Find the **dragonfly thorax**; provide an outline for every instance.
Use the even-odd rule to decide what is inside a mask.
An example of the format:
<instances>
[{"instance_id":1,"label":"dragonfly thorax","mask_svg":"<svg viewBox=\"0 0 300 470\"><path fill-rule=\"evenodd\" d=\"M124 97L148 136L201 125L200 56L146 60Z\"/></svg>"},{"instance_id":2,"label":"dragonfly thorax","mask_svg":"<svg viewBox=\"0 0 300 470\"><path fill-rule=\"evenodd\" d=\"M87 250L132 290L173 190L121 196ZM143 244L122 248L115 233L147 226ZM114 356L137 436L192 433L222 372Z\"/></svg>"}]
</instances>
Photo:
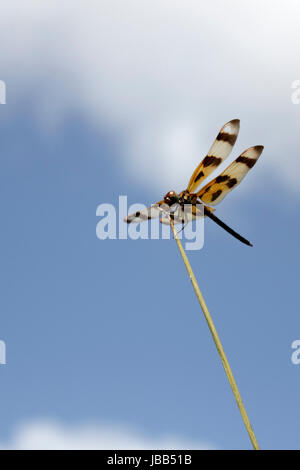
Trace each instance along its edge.
<instances>
[{"instance_id":1,"label":"dragonfly thorax","mask_svg":"<svg viewBox=\"0 0 300 470\"><path fill-rule=\"evenodd\" d=\"M179 203L182 204L193 204L193 205L197 203L197 198L198 200L197 194L190 193L189 191L185 190L186 191L182 191L179 195Z\"/></svg>"},{"instance_id":2,"label":"dragonfly thorax","mask_svg":"<svg viewBox=\"0 0 300 470\"><path fill-rule=\"evenodd\" d=\"M174 191L169 191L164 197L164 201L167 205L171 207L172 205L177 204L183 205L186 204L196 204L198 199L197 194L190 193L190 192L186 190L184 191L183 191L178 194Z\"/></svg>"}]
</instances>

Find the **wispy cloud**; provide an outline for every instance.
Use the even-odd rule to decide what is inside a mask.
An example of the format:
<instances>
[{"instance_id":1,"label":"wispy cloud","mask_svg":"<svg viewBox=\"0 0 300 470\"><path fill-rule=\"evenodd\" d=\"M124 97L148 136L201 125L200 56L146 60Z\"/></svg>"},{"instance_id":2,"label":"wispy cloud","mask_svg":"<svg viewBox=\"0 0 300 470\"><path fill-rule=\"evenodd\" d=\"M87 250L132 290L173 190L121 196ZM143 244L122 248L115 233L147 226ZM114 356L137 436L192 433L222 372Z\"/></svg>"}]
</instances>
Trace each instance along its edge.
<instances>
[{"instance_id":1,"label":"wispy cloud","mask_svg":"<svg viewBox=\"0 0 300 470\"><path fill-rule=\"evenodd\" d=\"M36 108L40 120L47 128L74 108L85 114L93 125L107 126L116 130L122 142L124 168L135 178L163 190L171 184L177 189L184 185L199 159L207 150L219 127L232 118L241 117L241 134L236 153L254 144L266 144L263 163L255 169L258 175L270 170L284 183L298 191L300 160L296 152L300 117L300 109L291 102L291 84L298 76L298 45L300 37L298 22L300 8L298 0L289 0L289 9L279 0L212 0L206 4L193 0L171 0L144 2L137 0L96 0L55 0L19 2L12 0L1 7L0 32L3 77L8 83L8 108L13 100L9 95L13 91L20 96L32 93L32 103Z\"/></svg>"},{"instance_id":2,"label":"wispy cloud","mask_svg":"<svg viewBox=\"0 0 300 470\"><path fill-rule=\"evenodd\" d=\"M54 421L42 420L25 423L18 427L8 443L0 443L0 449L32 450L61 449L103 449L107 450L114 449L209 449L215 448L212 444L193 440L193 441L176 436L167 435L154 437L147 436L122 426L96 425L67 426Z\"/></svg>"}]
</instances>

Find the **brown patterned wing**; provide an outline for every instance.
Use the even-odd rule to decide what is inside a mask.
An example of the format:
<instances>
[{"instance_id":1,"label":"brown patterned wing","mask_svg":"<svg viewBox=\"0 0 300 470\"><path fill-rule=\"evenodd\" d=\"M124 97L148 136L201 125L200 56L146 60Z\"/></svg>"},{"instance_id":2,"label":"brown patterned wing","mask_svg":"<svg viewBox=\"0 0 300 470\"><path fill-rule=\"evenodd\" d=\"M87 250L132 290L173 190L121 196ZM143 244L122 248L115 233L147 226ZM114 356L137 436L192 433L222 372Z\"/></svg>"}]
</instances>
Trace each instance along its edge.
<instances>
[{"instance_id":1,"label":"brown patterned wing","mask_svg":"<svg viewBox=\"0 0 300 470\"><path fill-rule=\"evenodd\" d=\"M135 212L136 213L127 216L124 220L124 222L129 223L141 223L141 222L149 220L153 218L158 218L162 214L161 207L164 202L163 200L143 210Z\"/></svg>"},{"instance_id":2,"label":"brown patterned wing","mask_svg":"<svg viewBox=\"0 0 300 470\"><path fill-rule=\"evenodd\" d=\"M245 151L217 177L210 182L197 192L197 196L205 203L214 206L221 202L226 195L239 184L248 172L255 164L262 152L264 147L259 145L250 148Z\"/></svg>"},{"instance_id":3,"label":"brown patterned wing","mask_svg":"<svg viewBox=\"0 0 300 470\"><path fill-rule=\"evenodd\" d=\"M168 225L170 225L170 217L174 224L179 224L183 225L193 220L198 219L204 216L204 206L199 204L195 205L191 205L187 204L182 207L180 206L173 212L168 215L163 215L161 219L161 223Z\"/></svg>"},{"instance_id":4,"label":"brown patterned wing","mask_svg":"<svg viewBox=\"0 0 300 470\"><path fill-rule=\"evenodd\" d=\"M230 153L236 141L238 135L240 123L239 119L235 119L225 124L220 131L205 158L203 159L194 172L190 180L187 190L193 193L204 179L220 164L225 160Z\"/></svg>"}]
</instances>

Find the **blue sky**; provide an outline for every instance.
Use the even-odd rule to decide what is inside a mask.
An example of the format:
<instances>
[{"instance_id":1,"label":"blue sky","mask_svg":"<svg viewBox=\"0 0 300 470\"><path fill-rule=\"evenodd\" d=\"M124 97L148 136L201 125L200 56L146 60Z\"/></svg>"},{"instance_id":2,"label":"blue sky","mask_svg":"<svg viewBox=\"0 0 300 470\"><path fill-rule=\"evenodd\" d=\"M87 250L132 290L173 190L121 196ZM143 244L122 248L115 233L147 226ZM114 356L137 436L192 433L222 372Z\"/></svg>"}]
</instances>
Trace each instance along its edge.
<instances>
[{"instance_id":1,"label":"blue sky","mask_svg":"<svg viewBox=\"0 0 300 470\"><path fill-rule=\"evenodd\" d=\"M252 241L254 248L245 247L209 221L205 222L205 246L188 254L229 359L261 448L300 448L298 435L300 367L291 363L291 343L300 336L298 297L299 248L299 137L300 107L291 103L292 82L300 78L296 59L298 2L292 2L294 10L284 16L279 3L264 1L256 21L251 1L244 10L235 11L228 24L221 22L222 2L214 1L205 10L196 2L154 3L143 12L138 2L115 2L116 11L106 2L78 2L69 16L71 2L28 2L27 19L20 25L12 7L6 7L1 35L6 38L0 77L7 85L7 105L0 105L1 165L1 258L0 337L7 345L7 365L0 365L1 447L73 446L102 445L124 446L126 435L138 446L161 446L166 438L183 446L250 449L250 443L211 337L173 240L99 240L96 236L96 207L103 202L117 204L119 195L128 195L128 202L155 203L168 189L183 190L192 171L209 147L220 127L232 118L241 118L241 130L232 158L251 145L262 144L266 147L260 160L244 182L217 209L217 215ZM81 440L81 429L88 429L86 441ZM42 428L44 442L36 442ZM13 36L13 28L18 28L19 35ZM104 440L109 432L110 444Z\"/></svg>"}]
</instances>

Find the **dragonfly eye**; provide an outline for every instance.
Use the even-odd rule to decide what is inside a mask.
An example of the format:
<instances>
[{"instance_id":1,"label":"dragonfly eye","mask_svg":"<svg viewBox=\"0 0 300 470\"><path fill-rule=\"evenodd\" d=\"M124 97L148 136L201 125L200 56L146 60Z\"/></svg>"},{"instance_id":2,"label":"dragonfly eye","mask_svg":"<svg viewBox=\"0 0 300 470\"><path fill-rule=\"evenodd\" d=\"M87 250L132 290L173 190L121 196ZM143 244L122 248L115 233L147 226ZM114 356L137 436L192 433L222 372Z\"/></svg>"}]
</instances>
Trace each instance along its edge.
<instances>
[{"instance_id":1,"label":"dragonfly eye","mask_svg":"<svg viewBox=\"0 0 300 470\"><path fill-rule=\"evenodd\" d=\"M168 205L171 206L176 203L178 202L178 196L175 191L171 191L167 193L164 198L164 202Z\"/></svg>"}]
</instances>

